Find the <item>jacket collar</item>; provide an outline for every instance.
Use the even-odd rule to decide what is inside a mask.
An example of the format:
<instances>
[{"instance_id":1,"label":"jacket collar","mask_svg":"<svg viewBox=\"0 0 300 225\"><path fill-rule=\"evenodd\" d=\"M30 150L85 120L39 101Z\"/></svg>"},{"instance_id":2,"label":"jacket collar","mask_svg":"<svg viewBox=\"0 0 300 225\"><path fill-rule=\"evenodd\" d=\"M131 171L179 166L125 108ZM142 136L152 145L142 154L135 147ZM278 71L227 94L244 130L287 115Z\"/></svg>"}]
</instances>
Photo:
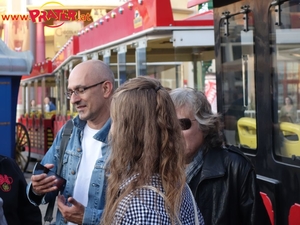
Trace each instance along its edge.
<instances>
[{"instance_id":1,"label":"jacket collar","mask_svg":"<svg viewBox=\"0 0 300 225\"><path fill-rule=\"evenodd\" d=\"M198 174L202 167L203 163L203 150L200 148L197 153L192 162L188 165L187 166L185 170L186 176L186 182L189 184L192 179L192 178Z\"/></svg>"},{"instance_id":2,"label":"jacket collar","mask_svg":"<svg viewBox=\"0 0 300 225\"><path fill-rule=\"evenodd\" d=\"M205 179L209 179L217 177L221 177L225 175L226 170L224 164L224 159L223 154L219 151L221 151L225 150L221 147L217 148L215 148L209 149L209 150L204 157L204 161L203 166L201 173L200 182Z\"/></svg>"},{"instance_id":3,"label":"jacket collar","mask_svg":"<svg viewBox=\"0 0 300 225\"><path fill-rule=\"evenodd\" d=\"M111 118L109 118L104 125L94 136L95 139L102 142L107 143L108 143L108 134L110 130L111 124ZM76 116L73 120L74 126L76 126L79 130L83 131L85 126L87 122L83 120L80 119L79 116Z\"/></svg>"}]
</instances>

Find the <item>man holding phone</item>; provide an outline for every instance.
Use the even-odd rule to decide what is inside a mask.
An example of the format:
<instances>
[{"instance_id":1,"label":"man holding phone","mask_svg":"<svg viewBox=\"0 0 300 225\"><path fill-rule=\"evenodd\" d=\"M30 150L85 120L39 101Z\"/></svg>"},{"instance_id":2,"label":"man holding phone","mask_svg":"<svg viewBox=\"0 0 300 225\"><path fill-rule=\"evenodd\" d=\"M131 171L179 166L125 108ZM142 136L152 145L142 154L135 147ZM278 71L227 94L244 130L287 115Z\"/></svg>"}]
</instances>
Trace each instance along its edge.
<instances>
[{"instance_id":1,"label":"man holding phone","mask_svg":"<svg viewBox=\"0 0 300 225\"><path fill-rule=\"evenodd\" d=\"M110 103L114 88L114 74L106 64L98 60L90 60L78 64L71 72L68 82L67 97L77 110L78 116L73 119L74 127L64 154L63 159L62 171L59 175L66 180L66 184L57 199L58 212L56 218L56 224L59 225L87 224L91 225L100 223L100 220L105 203L105 192L106 184L105 171L106 161L110 151L108 143L108 135L111 123L110 116ZM58 188L56 184L59 181L58 176L54 175L49 176L45 173L31 176L31 182L27 188L27 196L34 205L45 204L51 199L55 198ZM40 163L55 173L56 173L59 161L60 144L62 139L63 127L58 133L52 145Z\"/></svg>"},{"instance_id":2,"label":"man holding phone","mask_svg":"<svg viewBox=\"0 0 300 225\"><path fill-rule=\"evenodd\" d=\"M56 180L55 186L56 186L58 191L63 191L65 187L66 183L66 179L63 178L51 170L39 163L36 163L35 168L34 166L33 174L36 175L42 174L44 173L48 175L46 176L55 176Z\"/></svg>"}]
</instances>

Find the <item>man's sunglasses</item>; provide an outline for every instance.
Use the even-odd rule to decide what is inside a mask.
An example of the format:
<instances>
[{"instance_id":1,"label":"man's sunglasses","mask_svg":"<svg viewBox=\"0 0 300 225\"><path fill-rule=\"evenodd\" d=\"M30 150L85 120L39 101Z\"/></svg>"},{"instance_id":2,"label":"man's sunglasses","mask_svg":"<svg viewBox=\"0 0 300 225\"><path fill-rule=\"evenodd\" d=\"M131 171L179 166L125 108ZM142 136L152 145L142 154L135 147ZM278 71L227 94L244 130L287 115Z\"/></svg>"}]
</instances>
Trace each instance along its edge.
<instances>
[{"instance_id":1,"label":"man's sunglasses","mask_svg":"<svg viewBox=\"0 0 300 225\"><path fill-rule=\"evenodd\" d=\"M196 121L196 119L190 120L192 119L186 118L181 118L180 120L179 118L179 122L182 130L186 130L190 129L192 125L192 121Z\"/></svg>"}]
</instances>

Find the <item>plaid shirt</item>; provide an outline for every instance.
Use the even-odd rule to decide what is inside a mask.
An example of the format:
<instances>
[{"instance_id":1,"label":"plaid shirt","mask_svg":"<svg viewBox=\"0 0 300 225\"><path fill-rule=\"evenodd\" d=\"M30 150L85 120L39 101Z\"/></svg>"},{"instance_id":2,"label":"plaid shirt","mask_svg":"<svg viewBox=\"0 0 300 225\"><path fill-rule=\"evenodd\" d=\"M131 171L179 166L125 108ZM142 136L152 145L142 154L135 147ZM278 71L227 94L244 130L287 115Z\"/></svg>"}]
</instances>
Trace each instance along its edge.
<instances>
[{"instance_id":1,"label":"plaid shirt","mask_svg":"<svg viewBox=\"0 0 300 225\"><path fill-rule=\"evenodd\" d=\"M155 224L164 225L170 225L171 223L168 212L166 211L164 198L156 192L150 189L146 188L140 188L135 191L135 195L133 192L128 195L122 199L117 208L113 224L124 225L157 225ZM180 207L180 211L178 217L181 223L183 225L190 225L195 224L195 216L193 203L192 196L191 197L187 184L183 190L182 197L182 202ZM162 186L160 177L157 175L152 177L150 184L146 184L156 188L164 193ZM200 225L204 225L204 220L198 208L197 213ZM121 190L130 182L137 176L134 176L126 181L121 187ZM180 223L176 223L179 225Z\"/></svg>"}]
</instances>

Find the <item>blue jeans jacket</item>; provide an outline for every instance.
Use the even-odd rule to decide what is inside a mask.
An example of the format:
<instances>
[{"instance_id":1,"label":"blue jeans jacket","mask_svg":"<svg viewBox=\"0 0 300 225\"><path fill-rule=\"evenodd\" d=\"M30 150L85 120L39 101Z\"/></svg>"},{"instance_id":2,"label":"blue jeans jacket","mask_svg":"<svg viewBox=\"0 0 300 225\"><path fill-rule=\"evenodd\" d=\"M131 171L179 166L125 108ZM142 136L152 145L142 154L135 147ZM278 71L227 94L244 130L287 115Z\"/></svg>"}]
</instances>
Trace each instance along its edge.
<instances>
[{"instance_id":1,"label":"blue jeans jacket","mask_svg":"<svg viewBox=\"0 0 300 225\"><path fill-rule=\"evenodd\" d=\"M105 171L106 161L110 152L110 147L108 144L108 135L111 124L111 119L109 119L102 128L94 137L96 139L104 143L102 146L102 158L97 159L92 175L89 187L88 200L88 204L85 209L83 221L82 225L98 225L105 205L105 196L107 183L106 180ZM73 120L74 127L64 155L61 176L67 180L66 186L61 194L67 198L73 195L73 192L79 166L82 155L82 149L81 145L82 141L84 127L87 122L80 120L77 115ZM43 165L47 163L54 164L55 166L52 170L56 172L59 155L60 145L63 127L58 133L52 145L42 160ZM67 224L59 210L57 210L56 221L56 225L63 225ZM51 198L55 198L54 193L48 193L42 198L41 204L47 204ZM34 201L31 197L30 190L31 183L29 183L27 187L27 195L29 199L34 205L38 205L39 203Z\"/></svg>"}]
</instances>

